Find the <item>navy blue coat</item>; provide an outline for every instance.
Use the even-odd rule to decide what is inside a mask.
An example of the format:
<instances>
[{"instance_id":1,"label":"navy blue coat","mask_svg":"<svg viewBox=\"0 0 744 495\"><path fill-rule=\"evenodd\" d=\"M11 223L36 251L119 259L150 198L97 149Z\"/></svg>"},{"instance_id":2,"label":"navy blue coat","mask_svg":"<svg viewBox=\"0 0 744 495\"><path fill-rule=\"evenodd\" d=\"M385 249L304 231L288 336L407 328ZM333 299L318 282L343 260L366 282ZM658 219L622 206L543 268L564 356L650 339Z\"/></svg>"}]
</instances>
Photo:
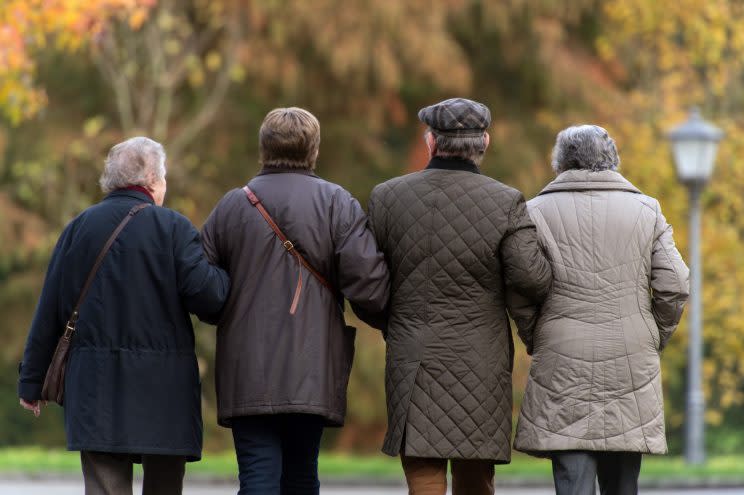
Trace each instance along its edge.
<instances>
[{"instance_id":1,"label":"navy blue coat","mask_svg":"<svg viewBox=\"0 0 744 495\"><path fill-rule=\"evenodd\" d=\"M200 400L200 384L190 312L206 318L220 311L229 291L229 279L224 271L209 264L204 255L199 234L188 219L174 211L153 205L139 212L123 230L106 256L82 306L71 348L65 383L65 425L69 450L85 450L139 454L183 455L194 461L201 457L202 427ZM119 189L83 212L65 228L52 255L43 289L28 338L21 367L18 391L20 397L29 400L39 400L44 377L54 350L94 261L108 237L131 208L141 202L153 202L146 193Z\"/></svg>"}]
</instances>

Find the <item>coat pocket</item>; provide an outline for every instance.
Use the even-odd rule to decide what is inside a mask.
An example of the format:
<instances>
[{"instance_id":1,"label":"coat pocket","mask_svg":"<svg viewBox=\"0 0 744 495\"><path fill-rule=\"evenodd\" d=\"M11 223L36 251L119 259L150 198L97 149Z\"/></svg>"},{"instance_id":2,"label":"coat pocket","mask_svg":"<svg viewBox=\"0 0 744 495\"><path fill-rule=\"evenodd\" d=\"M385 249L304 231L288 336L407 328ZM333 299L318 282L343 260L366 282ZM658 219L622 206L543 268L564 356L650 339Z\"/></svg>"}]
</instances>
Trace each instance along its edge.
<instances>
[{"instance_id":1,"label":"coat pocket","mask_svg":"<svg viewBox=\"0 0 744 495\"><path fill-rule=\"evenodd\" d=\"M641 316L644 323L648 330L654 349L658 352L660 347L660 336L658 326L656 322L652 317L642 314Z\"/></svg>"}]
</instances>

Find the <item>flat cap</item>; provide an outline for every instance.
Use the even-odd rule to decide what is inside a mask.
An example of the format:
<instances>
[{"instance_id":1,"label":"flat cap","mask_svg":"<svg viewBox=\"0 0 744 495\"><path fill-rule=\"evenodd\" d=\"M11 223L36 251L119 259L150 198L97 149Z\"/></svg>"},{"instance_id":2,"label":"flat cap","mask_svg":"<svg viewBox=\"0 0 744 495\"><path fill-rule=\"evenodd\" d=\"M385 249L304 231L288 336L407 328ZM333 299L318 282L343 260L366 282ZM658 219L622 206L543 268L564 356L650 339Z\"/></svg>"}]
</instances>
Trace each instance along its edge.
<instances>
[{"instance_id":1,"label":"flat cap","mask_svg":"<svg viewBox=\"0 0 744 495\"><path fill-rule=\"evenodd\" d=\"M441 135L466 137L471 136L481 136L491 123L491 117L489 109L485 105L472 100L461 98L452 98L421 109L418 113L419 119Z\"/></svg>"}]
</instances>

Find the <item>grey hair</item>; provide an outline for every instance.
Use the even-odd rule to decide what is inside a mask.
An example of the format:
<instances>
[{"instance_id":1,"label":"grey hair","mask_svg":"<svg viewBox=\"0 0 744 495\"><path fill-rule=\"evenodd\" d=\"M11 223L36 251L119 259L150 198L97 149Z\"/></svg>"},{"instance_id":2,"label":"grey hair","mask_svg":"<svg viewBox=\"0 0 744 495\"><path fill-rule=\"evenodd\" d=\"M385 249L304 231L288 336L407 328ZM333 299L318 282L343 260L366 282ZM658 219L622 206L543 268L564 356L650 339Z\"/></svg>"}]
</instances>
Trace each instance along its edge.
<instances>
[{"instance_id":1,"label":"grey hair","mask_svg":"<svg viewBox=\"0 0 744 495\"><path fill-rule=\"evenodd\" d=\"M620 164L620 160L615 143L604 128L594 125L580 125L566 128L557 135L556 142L552 152L552 168L558 174L571 169L583 169L592 171L617 170Z\"/></svg>"},{"instance_id":2,"label":"grey hair","mask_svg":"<svg viewBox=\"0 0 744 495\"><path fill-rule=\"evenodd\" d=\"M448 157L455 157L471 161L477 165L481 163L486 150L487 144L485 132L480 136L448 136L437 133L436 130L429 128L425 133L430 133L435 137L436 149L433 156Z\"/></svg>"},{"instance_id":3,"label":"grey hair","mask_svg":"<svg viewBox=\"0 0 744 495\"><path fill-rule=\"evenodd\" d=\"M99 181L100 187L105 194L117 189L133 185L146 187L161 179L165 179L166 171L165 165L166 153L161 144L146 137L134 137L112 147L105 161L105 167Z\"/></svg>"}]
</instances>

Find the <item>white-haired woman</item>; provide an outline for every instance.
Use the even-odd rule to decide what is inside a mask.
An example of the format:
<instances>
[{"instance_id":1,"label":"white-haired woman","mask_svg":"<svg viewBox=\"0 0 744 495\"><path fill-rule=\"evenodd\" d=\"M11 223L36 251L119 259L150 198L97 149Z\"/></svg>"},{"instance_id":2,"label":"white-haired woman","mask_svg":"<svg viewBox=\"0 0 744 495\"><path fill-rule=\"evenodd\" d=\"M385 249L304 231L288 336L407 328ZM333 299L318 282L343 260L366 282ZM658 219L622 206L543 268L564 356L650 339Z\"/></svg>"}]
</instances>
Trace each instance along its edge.
<instances>
[{"instance_id":1,"label":"white-haired woman","mask_svg":"<svg viewBox=\"0 0 744 495\"><path fill-rule=\"evenodd\" d=\"M162 206L166 189L165 149L158 143L139 136L112 147L99 184L107 197L84 211L65 228L52 255L20 369L18 392L22 405L39 415L42 386L52 355L96 259L114 230L127 215L134 215L109 248L79 308L64 384L65 425L69 450L81 451L86 494L132 494L132 462L142 462L144 469L143 494L181 494L185 462L201 458L202 435L199 376L189 312L208 318L220 310L228 294L229 282L226 272L209 264L204 255L199 234L187 218Z\"/></svg>"},{"instance_id":2,"label":"white-haired woman","mask_svg":"<svg viewBox=\"0 0 744 495\"><path fill-rule=\"evenodd\" d=\"M555 278L550 294L541 307L527 309L515 315L521 335L533 359L518 424L515 449L537 455L551 457L557 494L593 494L597 478L603 494L636 494L642 453L663 454L667 451L665 432L659 355L678 324L688 293L688 270L676 248L671 227L666 221L657 200L643 194L617 171L620 162L614 141L603 128L591 124L567 128L557 135L552 164L557 176L528 206L542 243L550 257Z\"/></svg>"}]
</instances>

